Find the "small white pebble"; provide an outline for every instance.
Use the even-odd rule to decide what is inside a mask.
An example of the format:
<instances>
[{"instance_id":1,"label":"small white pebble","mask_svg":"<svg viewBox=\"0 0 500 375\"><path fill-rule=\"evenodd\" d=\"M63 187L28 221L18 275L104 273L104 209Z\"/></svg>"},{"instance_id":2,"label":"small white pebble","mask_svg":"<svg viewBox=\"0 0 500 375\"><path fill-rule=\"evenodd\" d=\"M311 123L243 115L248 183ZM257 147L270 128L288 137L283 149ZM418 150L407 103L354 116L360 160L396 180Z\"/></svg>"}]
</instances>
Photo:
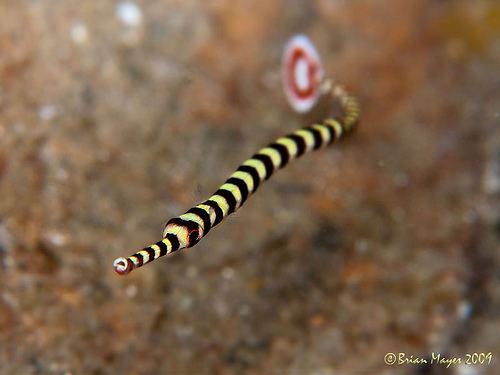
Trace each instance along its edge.
<instances>
[{"instance_id":1,"label":"small white pebble","mask_svg":"<svg viewBox=\"0 0 500 375\"><path fill-rule=\"evenodd\" d=\"M194 329L190 326L184 326L176 325L174 329L174 331L176 335L179 339L184 340L189 338L193 335Z\"/></svg>"},{"instance_id":2,"label":"small white pebble","mask_svg":"<svg viewBox=\"0 0 500 375\"><path fill-rule=\"evenodd\" d=\"M221 273L223 278L228 279L228 280L233 278L235 273L234 269L233 269L229 267L225 267L222 271Z\"/></svg>"},{"instance_id":3,"label":"small white pebble","mask_svg":"<svg viewBox=\"0 0 500 375\"><path fill-rule=\"evenodd\" d=\"M457 311L457 315L463 320L467 320L471 317L473 310L473 305L467 301L462 301L458 306Z\"/></svg>"},{"instance_id":4,"label":"small white pebble","mask_svg":"<svg viewBox=\"0 0 500 375\"><path fill-rule=\"evenodd\" d=\"M57 107L54 105L45 105L41 107L40 107L38 111L38 115L41 120L49 121L50 120L54 118L57 114Z\"/></svg>"},{"instance_id":5,"label":"small white pebble","mask_svg":"<svg viewBox=\"0 0 500 375\"><path fill-rule=\"evenodd\" d=\"M134 298L137 294L138 290L137 286L134 284L130 284L132 285L128 285L125 290L125 294L130 298Z\"/></svg>"},{"instance_id":6,"label":"small white pebble","mask_svg":"<svg viewBox=\"0 0 500 375\"><path fill-rule=\"evenodd\" d=\"M368 249L368 241L365 239L360 239L355 242L355 248L356 252L361 253L365 253Z\"/></svg>"},{"instance_id":7,"label":"small white pebble","mask_svg":"<svg viewBox=\"0 0 500 375\"><path fill-rule=\"evenodd\" d=\"M11 294L6 292L5 292L1 294L0 297L6 305L13 309L18 309L19 305L18 299Z\"/></svg>"},{"instance_id":8,"label":"small white pebble","mask_svg":"<svg viewBox=\"0 0 500 375\"><path fill-rule=\"evenodd\" d=\"M489 161L487 162L483 178L483 184L485 192L492 195L500 193L500 149L497 149L491 157Z\"/></svg>"},{"instance_id":9,"label":"small white pebble","mask_svg":"<svg viewBox=\"0 0 500 375\"><path fill-rule=\"evenodd\" d=\"M69 177L69 173L64 169L60 168L56 171L55 175L56 179L60 181L67 181Z\"/></svg>"},{"instance_id":10,"label":"small white pebble","mask_svg":"<svg viewBox=\"0 0 500 375\"><path fill-rule=\"evenodd\" d=\"M55 246L60 247L66 244L67 242L67 236L62 233L58 232L52 232L48 234L48 240Z\"/></svg>"},{"instance_id":11,"label":"small white pebble","mask_svg":"<svg viewBox=\"0 0 500 375\"><path fill-rule=\"evenodd\" d=\"M3 223L0 223L0 249L3 249L3 251L8 252L11 250L12 246L12 236L8 229L7 228Z\"/></svg>"},{"instance_id":12,"label":"small white pebble","mask_svg":"<svg viewBox=\"0 0 500 375\"><path fill-rule=\"evenodd\" d=\"M89 36L87 27L82 23L80 22L75 22L72 26L70 32L70 36L74 43L79 44L83 44L87 42Z\"/></svg>"},{"instance_id":13,"label":"small white pebble","mask_svg":"<svg viewBox=\"0 0 500 375\"><path fill-rule=\"evenodd\" d=\"M142 22L142 12L138 5L131 1L123 1L116 5L116 15L119 20L125 25L131 27L138 27Z\"/></svg>"},{"instance_id":14,"label":"small white pebble","mask_svg":"<svg viewBox=\"0 0 500 375\"><path fill-rule=\"evenodd\" d=\"M459 364L456 368L456 374L459 375L478 375L483 372L479 370L479 366L475 366L467 364Z\"/></svg>"},{"instance_id":15,"label":"small white pebble","mask_svg":"<svg viewBox=\"0 0 500 375\"><path fill-rule=\"evenodd\" d=\"M179 302L179 306L180 310L186 311L190 310L193 305L194 302L192 297L188 295L184 295Z\"/></svg>"},{"instance_id":16,"label":"small white pebble","mask_svg":"<svg viewBox=\"0 0 500 375\"><path fill-rule=\"evenodd\" d=\"M217 300L215 300L213 304L213 308L217 315L222 318L227 316L229 312L229 308L228 306L223 300L219 299Z\"/></svg>"}]
</instances>

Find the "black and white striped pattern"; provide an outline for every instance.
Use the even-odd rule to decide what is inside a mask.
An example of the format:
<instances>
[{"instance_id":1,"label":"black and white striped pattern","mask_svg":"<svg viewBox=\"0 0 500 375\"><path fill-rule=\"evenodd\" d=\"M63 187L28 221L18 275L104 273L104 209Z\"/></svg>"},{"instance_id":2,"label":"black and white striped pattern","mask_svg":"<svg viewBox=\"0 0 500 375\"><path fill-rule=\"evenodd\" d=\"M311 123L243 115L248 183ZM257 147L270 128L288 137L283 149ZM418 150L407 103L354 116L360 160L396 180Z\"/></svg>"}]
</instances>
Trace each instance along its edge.
<instances>
[{"instance_id":1,"label":"black and white striped pattern","mask_svg":"<svg viewBox=\"0 0 500 375\"><path fill-rule=\"evenodd\" d=\"M331 91L333 97L339 100L344 113L343 117L339 119L329 118L320 123L305 127L278 139L260 150L249 159L242 163L238 168L210 198L202 203L190 209L186 213L168 221L163 232L163 239L156 243L143 249L129 257L116 259L114 263L115 270L120 274L127 274L132 270L163 256L183 248L192 247L214 227L220 223L223 219L241 207L250 195L256 191L262 182L266 180L275 172L286 165L290 161L304 154L335 142L351 131L358 121L360 111L358 101L352 96L346 93L342 87L336 85Z\"/></svg>"}]
</instances>

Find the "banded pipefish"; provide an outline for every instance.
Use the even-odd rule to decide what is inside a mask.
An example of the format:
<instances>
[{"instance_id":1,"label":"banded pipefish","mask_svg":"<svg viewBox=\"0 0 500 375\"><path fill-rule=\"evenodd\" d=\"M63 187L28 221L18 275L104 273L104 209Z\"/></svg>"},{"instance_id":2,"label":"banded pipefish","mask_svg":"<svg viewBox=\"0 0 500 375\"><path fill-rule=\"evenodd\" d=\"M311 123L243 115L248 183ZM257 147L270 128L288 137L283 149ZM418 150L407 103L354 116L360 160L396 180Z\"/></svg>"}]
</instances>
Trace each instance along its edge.
<instances>
[{"instance_id":1,"label":"banded pipefish","mask_svg":"<svg viewBox=\"0 0 500 375\"><path fill-rule=\"evenodd\" d=\"M333 117L297 130L278 139L261 149L238 167L210 198L190 209L180 216L172 218L166 223L161 240L141 250L130 256L117 258L114 262L115 271L119 274L127 274L133 270L175 251L194 246L213 228L241 207L251 194L255 193L260 185L280 169L286 166L290 161L310 152L339 141L354 129L359 119L360 107L356 97L348 93L342 86L333 84L331 80L323 80L319 59L316 55L310 53L307 48L314 48L304 36L299 36L285 47L283 66L285 90L296 90L295 94L287 92L287 97L294 108L302 113L305 107L309 107L316 102L319 96L327 95L339 102L343 114L337 118ZM307 106L303 104L296 105L299 100L308 100ZM293 49L300 49L301 53L294 53ZM289 80L296 80L290 84Z\"/></svg>"}]
</instances>

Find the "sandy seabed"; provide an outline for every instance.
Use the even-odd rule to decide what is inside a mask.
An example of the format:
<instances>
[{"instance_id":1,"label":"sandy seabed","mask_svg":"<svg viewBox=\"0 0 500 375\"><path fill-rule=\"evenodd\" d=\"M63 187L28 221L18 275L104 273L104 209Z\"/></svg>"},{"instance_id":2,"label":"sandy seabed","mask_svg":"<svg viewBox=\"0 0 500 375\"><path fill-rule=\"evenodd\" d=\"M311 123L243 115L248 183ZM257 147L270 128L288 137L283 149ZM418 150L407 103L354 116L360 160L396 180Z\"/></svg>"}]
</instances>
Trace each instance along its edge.
<instances>
[{"instance_id":1,"label":"sandy seabed","mask_svg":"<svg viewBox=\"0 0 500 375\"><path fill-rule=\"evenodd\" d=\"M20 0L0 2L0 374L24 374L439 374L478 375L498 373L500 346L500 74L500 4L496 1L443 0L185 1L178 0L61 2ZM274 176L245 205L192 249L180 251L121 278L113 272L112 261L158 240L165 221L207 198L240 162L274 138L326 116L328 108L322 106L304 117L291 112L282 92L279 67L283 44L296 32L307 33L321 52L327 73L359 95L364 114L358 130L347 141L304 157ZM455 359L470 353L493 353L493 363L473 366L417 363L388 366L383 359L389 351L428 360L434 352Z\"/></svg>"}]
</instances>

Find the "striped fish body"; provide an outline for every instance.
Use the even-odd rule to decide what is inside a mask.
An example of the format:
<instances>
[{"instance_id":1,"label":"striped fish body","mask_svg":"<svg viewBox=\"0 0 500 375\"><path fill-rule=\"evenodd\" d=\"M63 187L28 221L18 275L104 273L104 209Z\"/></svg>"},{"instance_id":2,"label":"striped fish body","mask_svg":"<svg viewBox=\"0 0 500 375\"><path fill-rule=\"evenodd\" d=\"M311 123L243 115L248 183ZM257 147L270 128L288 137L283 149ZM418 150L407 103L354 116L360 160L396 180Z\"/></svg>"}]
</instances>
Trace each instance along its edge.
<instances>
[{"instance_id":1,"label":"striped fish body","mask_svg":"<svg viewBox=\"0 0 500 375\"><path fill-rule=\"evenodd\" d=\"M202 203L190 209L185 213L168 221L164 229L162 239L154 244L143 249L129 257L116 259L114 263L116 272L123 274L128 273L134 269L177 250L194 246L214 227L220 223L225 218L240 208L251 194L255 193L259 186L275 172L285 166L291 161L309 152L328 145L337 141L352 131L358 120L360 111L357 99L349 94L340 86L335 86L331 91L333 97L340 101L344 114L340 119L333 118L327 119L320 123L305 127L279 138L274 142L263 148L240 165L237 169L211 197Z\"/></svg>"}]
</instances>

